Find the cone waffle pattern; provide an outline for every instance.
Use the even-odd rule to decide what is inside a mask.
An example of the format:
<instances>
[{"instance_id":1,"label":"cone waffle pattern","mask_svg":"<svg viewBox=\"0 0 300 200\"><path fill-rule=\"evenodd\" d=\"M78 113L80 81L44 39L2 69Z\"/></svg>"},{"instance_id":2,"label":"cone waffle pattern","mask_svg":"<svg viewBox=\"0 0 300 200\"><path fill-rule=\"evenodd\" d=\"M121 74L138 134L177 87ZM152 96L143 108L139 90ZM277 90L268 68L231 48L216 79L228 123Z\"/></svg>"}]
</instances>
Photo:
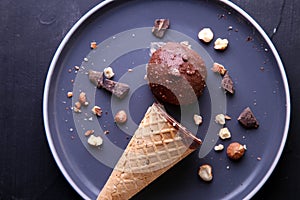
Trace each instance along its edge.
<instances>
[{"instance_id":1,"label":"cone waffle pattern","mask_svg":"<svg viewBox=\"0 0 300 200\"><path fill-rule=\"evenodd\" d=\"M179 132L160 112L157 107L157 105L154 105L149 108L135 133L126 148L123 154L116 165L113 171L98 197L98 200L124 200L129 199L169 169L196 149L188 147L193 142L193 138L182 134L178 134Z\"/></svg>"}]
</instances>

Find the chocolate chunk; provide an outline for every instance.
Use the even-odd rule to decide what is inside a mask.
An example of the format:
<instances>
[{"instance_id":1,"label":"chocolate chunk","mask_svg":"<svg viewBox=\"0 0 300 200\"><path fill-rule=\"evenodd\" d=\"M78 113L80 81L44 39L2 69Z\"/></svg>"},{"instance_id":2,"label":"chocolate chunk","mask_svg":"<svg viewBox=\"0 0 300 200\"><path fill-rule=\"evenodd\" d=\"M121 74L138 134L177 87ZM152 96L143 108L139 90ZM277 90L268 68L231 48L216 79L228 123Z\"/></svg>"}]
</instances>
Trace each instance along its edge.
<instances>
[{"instance_id":1,"label":"chocolate chunk","mask_svg":"<svg viewBox=\"0 0 300 200\"><path fill-rule=\"evenodd\" d=\"M95 70L89 70L88 74L89 78L89 79L93 84L97 86L97 88L101 88L103 85L103 72L93 71Z\"/></svg>"},{"instance_id":2,"label":"chocolate chunk","mask_svg":"<svg viewBox=\"0 0 300 200\"><path fill-rule=\"evenodd\" d=\"M254 128L258 128L259 126L259 124L256 118L253 113L249 107L245 108L238 118L238 120L242 126L243 125L246 128L250 128L248 129Z\"/></svg>"},{"instance_id":3,"label":"chocolate chunk","mask_svg":"<svg viewBox=\"0 0 300 200\"><path fill-rule=\"evenodd\" d=\"M222 80L221 84L223 88L227 91L232 94L234 94L234 89L233 82L231 78L228 73L229 72L226 72Z\"/></svg>"},{"instance_id":4,"label":"chocolate chunk","mask_svg":"<svg viewBox=\"0 0 300 200\"><path fill-rule=\"evenodd\" d=\"M166 31L169 27L169 20L167 19L156 19L153 27L152 30L153 35L154 35L159 38L162 38L164 35Z\"/></svg>"},{"instance_id":5,"label":"chocolate chunk","mask_svg":"<svg viewBox=\"0 0 300 200\"><path fill-rule=\"evenodd\" d=\"M129 91L130 88L129 87L127 84L114 81L113 80L105 79L103 83L103 88L110 92L117 97L121 99L124 98Z\"/></svg>"}]
</instances>

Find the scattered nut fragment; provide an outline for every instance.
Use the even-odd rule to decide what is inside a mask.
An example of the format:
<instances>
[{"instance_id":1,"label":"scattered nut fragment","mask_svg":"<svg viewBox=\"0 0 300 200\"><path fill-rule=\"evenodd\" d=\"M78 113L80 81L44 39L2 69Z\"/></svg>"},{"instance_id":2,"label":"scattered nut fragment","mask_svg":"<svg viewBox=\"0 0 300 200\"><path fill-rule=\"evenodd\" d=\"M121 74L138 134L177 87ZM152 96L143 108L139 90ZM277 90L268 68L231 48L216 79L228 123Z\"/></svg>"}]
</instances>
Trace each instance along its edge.
<instances>
[{"instance_id":1,"label":"scattered nut fragment","mask_svg":"<svg viewBox=\"0 0 300 200\"><path fill-rule=\"evenodd\" d=\"M219 144L215 146L214 149L216 151L222 151L224 149L224 145L220 144Z\"/></svg>"},{"instance_id":2,"label":"scattered nut fragment","mask_svg":"<svg viewBox=\"0 0 300 200\"><path fill-rule=\"evenodd\" d=\"M105 77L107 77L109 79L113 77L114 75L113 69L110 67L106 67L108 68L105 68L103 72L104 72Z\"/></svg>"},{"instance_id":3,"label":"scattered nut fragment","mask_svg":"<svg viewBox=\"0 0 300 200\"><path fill-rule=\"evenodd\" d=\"M73 96L73 92L68 92L67 95L68 98L71 98Z\"/></svg>"},{"instance_id":4,"label":"scattered nut fragment","mask_svg":"<svg viewBox=\"0 0 300 200\"><path fill-rule=\"evenodd\" d=\"M94 41L90 43L91 50L92 49L96 49L97 47L97 43Z\"/></svg>"},{"instance_id":5,"label":"scattered nut fragment","mask_svg":"<svg viewBox=\"0 0 300 200\"><path fill-rule=\"evenodd\" d=\"M257 157L257 160L260 161L261 161L262 158L261 157Z\"/></svg>"},{"instance_id":6,"label":"scattered nut fragment","mask_svg":"<svg viewBox=\"0 0 300 200\"><path fill-rule=\"evenodd\" d=\"M231 120L231 117L228 115L223 116L225 117L225 120Z\"/></svg>"},{"instance_id":7,"label":"scattered nut fragment","mask_svg":"<svg viewBox=\"0 0 300 200\"><path fill-rule=\"evenodd\" d=\"M185 46L189 48L190 49L191 49L191 45L190 45L189 41L184 40L186 41L181 41L180 44Z\"/></svg>"},{"instance_id":8,"label":"scattered nut fragment","mask_svg":"<svg viewBox=\"0 0 300 200\"><path fill-rule=\"evenodd\" d=\"M84 134L85 136L89 136L93 134L94 134L94 130L87 130Z\"/></svg>"},{"instance_id":9,"label":"scattered nut fragment","mask_svg":"<svg viewBox=\"0 0 300 200\"><path fill-rule=\"evenodd\" d=\"M171 22L167 19L156 19L154 23L154 25L152 29L152 31L153 35L159 38L162 38L165 34L165 33L169 27L170 23Z\"/></svg>"},{"instance_id":10,"label":"scattered nut fragment","mask_svg":"<svg viewBox=\"0 0 300 200\"><path fill-rule=\"evenodd\" d=\"M90 136L87 141L88 143L89 144L93 146L99 146L103 143L103 139L99 136L90 135Z\"/></svg>"},{"instance_id":11,"label":"scattered nut fragment","mask_svg":"<svg viewBox=\"0 0 300 200\"><path fill-rule=\"evenodd\" d=\"M215 62L213 65L213 67L211 69L212 71L220 74L221 75L225 75L225 74L227 71L224 66L220 64Z\"/></svg>"},{"instance_id":12,"label":"scattered nut fragment","mask_svg":"<svg viewBox=\"0 0 300 200\"><path fill-rule=\"evenodd\" d=\"M92 109L92 113L99 117L103 116L102 115L102 111L101 107L97 106L94 106Z\"/></svg>"},{"instance_id":13,"label":"scattered nut fragment","mask_svg":"<svg viewBox=\"0 0 300 200\"><path fill-rule=\"evenodd\" d=\"M74 104L73 111L77 113L81 113L81 109L80 111L81 107L81 103L79 102L77 102Z\"/></svg>"},{"instance_id":14,"label":"scattered nut fragment","mask_svg":"<svg viewBox=\"0 0 300 200\"><path fill-rule=\"evenodd\" d=\"M123 110L121 110L117 112L114 118L114 119L116 123L120 123L121 124L126 122L127 120L127 115L125 111Z\"/></svg>"},{"instance_id":15,"label":"scattered nut fragment","mask_svg":"<svg viewBox=\"0 0 300 200\"><path fill-rule=\"evenodd\" d=\"M200 40L206 43L207 43L211 42L214 36L214 35L211 29L209 28L203 28L198 34L199 41Z\"/></svg>"},{"instance_id":16,"label":"scattered nut fragment","mask_svg":"<svg viewBox=\"0 0 300 200\"><path fill-rule=\"evenodd\" d=\"M81 109L81 103L79 102L75 102L74 107L78 109Z\"/></svg>"},{"instance_id":17,"label":"scattered nut fragment","mask_svg":"<svg viewBox=\"0 0 300 200\"><path fill-rule=\"evenodd\" d=\"M194 118L193 116L195 124L198 125L202 124L202 116L195 114L194 113Z\"/></svg>"},{"instance_id":18,"label":"scattered nut fragment","mask_svg":"<svg viewBox=\"0 0 300 200\"><path fill-rule=\"evenodd\" d=\"M75 107L73 107L73 111L76 113L81 113L81 110Z\"/></svg>"},{"instance_id":19,"label":"scattered nut fragment","mask_svg":"<svg viewBox=\"0 0 300 200\"><path fill-rule=\"evenodd\" d=\"M241 144L237 142L234 142L230 144L227 148L227 155L230 159L235 160L237 160L241 158L244 154L246 149L245 149L244 145L241 145Z\"/></svg>"},{"instance_id":20,"label":"scattered nut fragment","mask_svg":"<svg viewBox=\"0 0 300 200\"><path fill-rule=\"evenodd\" d=\"M219 38L215 41L214 45L214 49L219 50L225 50L227 47L229 43L230 42L226 39L223 39Z\"/></svg>"},{"instance_id":21,"label":"scattered nut fragment","mask_svg":"<svg viewBox=\"0 0 300 200\"><path fill-rule=\"evenodd\" d=\"M228 128L226 126L225 128L221 128L219 132L219 137L223 140L231 138L231 134Z\"/></svg>"},{"instance_id":22,"label":"scattered nut fragment","mask_svg":"<svg viewBox=\"0 0 300 200\"><path fill-rule=\"evenodd\" d=\"M202 165L201 165L198 171L198 174L202 180L209 182L210 181L213 179L212 168L210 165L206 164Z\"/></svg>"},{"instance_id":23,"label":"scattered nut fragment","mask_svg":"<svg viewBox=\"0 0 300 200\"><path fill-rule=\"evenodd\" d=\"M74 66L74 68L77 72L80 68L79 66Z\"/></svg>"},{"instance_id":24,"label":"scattered nut fragment","mask_svg":"<svg viewBox=\"0 0 300 200\"><path fill-rule=\"evenodd\" d=\"M83 105L87 106L88 104L86 96L86 93L82 92L79 94L79 102Z\"/></svg>"},{"instance_id":25,"label":"scattered nut fragment","mask_svg":"<svg viewBox=\"0 0 300 200\"><path fill-rule=\"evenodd\" d=\"M225 123L225 115L223 114L219 114L215 116L215 122L221 125L224 125Z\"/></svg>"},{"instance_id":26,"label":"scattered nut fragment","mask_svg":"<svg viewBox=\"0 0 300 200\"><path fill-rule=\"evenodd\" d=\"M243 127L251 129L252 128L258 128L259 126L259 124L256 118L253 113L249 107L248 107L244 109L240 115L239 114L238 120Z\"/></svg>"}]
</instances>

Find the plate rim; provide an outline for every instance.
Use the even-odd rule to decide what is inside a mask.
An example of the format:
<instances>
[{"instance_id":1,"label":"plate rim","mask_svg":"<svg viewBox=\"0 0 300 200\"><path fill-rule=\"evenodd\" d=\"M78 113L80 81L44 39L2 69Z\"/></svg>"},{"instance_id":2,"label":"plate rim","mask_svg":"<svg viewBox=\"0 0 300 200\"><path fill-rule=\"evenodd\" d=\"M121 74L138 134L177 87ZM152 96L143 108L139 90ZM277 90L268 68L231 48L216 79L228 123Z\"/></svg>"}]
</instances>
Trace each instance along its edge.
<instances>
[{"instance_id":1,"label":"plate rim","mask_svg":"<svg viewBox=\"0 0 300 200\"><path fill-rule=\"evenodd\" d=\"M60 56L63 50L77 29L91 16L99 10L105 6L113 2L117 2L119 0L104 0L86 12L71 28L60 43L53 57L51 62L47 73L44 87L43 100L43 106L42 104L44 126L47 139L50 149L55 161L61 172L64 176L68 182L79 195L84 199L90 199L85 192L81 190L73 180L65 168L57 152L53 142L51 133L49 125L48 114L48 103L49 91L54 70ZM217 0L215 1L223 3L234 10L241 15L260 33L262 37L268 45L272 52L274 56L278 66L283 84L285 93L286 109L286 114L284 126L283 134L280 146L277 152L276 156L267 172L259 182L247 195L244 199L249 199L255 195L262 187L271 175L278 163L283 151L286 142L289 129L291 110L290 93L288 81L284 66L282 62L279 54L273 43L269 37L260 25L244 10L234 3L228 0Z\"/></svg>"}]
</instances>

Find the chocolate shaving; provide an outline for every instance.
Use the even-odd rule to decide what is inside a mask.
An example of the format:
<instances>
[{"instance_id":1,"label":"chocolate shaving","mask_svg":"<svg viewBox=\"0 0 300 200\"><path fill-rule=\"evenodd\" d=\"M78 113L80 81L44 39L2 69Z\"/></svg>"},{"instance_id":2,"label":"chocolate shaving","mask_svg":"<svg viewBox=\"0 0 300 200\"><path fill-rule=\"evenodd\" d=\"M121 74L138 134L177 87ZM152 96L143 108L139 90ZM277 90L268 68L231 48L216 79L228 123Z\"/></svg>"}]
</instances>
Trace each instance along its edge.
<instances>
[{"instance_id":1,"label":"chocolate shaving","mask_svg":"<svg viewBox=\"0 0 300 200\"><path fill-rule=\"evenodd\" d=\"M223 88L227 91L232 94L234 94L234 89L233 82L231 78L228 73L229 72L226 72L222 80L221 84Z\"/></svg>"},{"instance_id":2,"label":"chocolate shaving","mask_svg":"<svg viewBox=\"0 0 300 200\"><path fill-rule=\"evenodd\" d=\"M103 80L104 80L103 76L103 72L93 71L95 70L89 70L88 74L89 78L89 79L93 84L97 86L97 88L101 88L103 85Z\"/></svg>"},{"instance_id":3,"label":"chocolate shaving","mask_svg":"<svg viewBox=\"0 0 300 200\"><path fill-rule=\"evenodd\" d=\"M242 126L243 125L246 128L250 128L248 129L254 128L258 128L259 126L259 124L256 118L253 113L249 107L245 108L238 118L238 120Z\"/></svg>"},{"instance_id":4,"label":"chocolate shaving","mask_svg":"<svg viewBox=\"0 0 300 200\"><path fill-rule=\"evenodd\" d=\"M167 19L156 19L153 27L152 30L153 35L154 35L159 38L162 38L164 35L166 31L169 27L169 20Z\"/></svg>"},{"instance_id":5,"label":"chocolate shaving","mask_svg":"<svg viewBox=\"0 0 300 200\"><path fill-rule=\"evenodd\" d=\"M124 98L129 91L130 88L129 87L127 84L114 81L108 79L104 79L104 73L102 72L91 70L89 70L88 75L89 75L89 79L93 84L97 86L97 88L103 88L108 91L110 92L117 97L122 99L123 98Z\"/></svg>"},{"instance_id":6,"label":"chocolate shaving","mask_svg":"<svg viewBox=\"0 0 300 200\"><path fill-rule=\"evenodd\" d=\"M127 84L114 81L113 80L105 79L103 83L103 88L110 92L117 97L121 99L125 97L129 91L130 88L129 87Z\"/></svg>"}]
</instances>

